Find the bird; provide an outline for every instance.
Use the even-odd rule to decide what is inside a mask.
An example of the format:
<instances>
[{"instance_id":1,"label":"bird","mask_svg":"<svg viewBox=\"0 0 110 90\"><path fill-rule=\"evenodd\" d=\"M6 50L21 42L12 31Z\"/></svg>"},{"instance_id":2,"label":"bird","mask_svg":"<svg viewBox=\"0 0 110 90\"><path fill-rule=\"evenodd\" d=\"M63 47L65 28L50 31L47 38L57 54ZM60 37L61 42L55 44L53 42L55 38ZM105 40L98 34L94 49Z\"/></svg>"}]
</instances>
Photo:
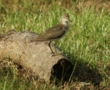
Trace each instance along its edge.
<instances>
[{"instance_id":1,"label":"bird","mask_svg":"<svg viewBox=\"0 0 110 90\"><path fill-rule=\"evenodd\" d=\"M51 44L52 41L56 41L62 38L67 32L69 28L69 21L71 21L69 17L69 14L64 14L61 18L61 23L58 24L48 29L42 34L37 37L38 38L34 38L30 41L32 42L36 42L34 41L40 42L49 41L48 45L50 48L52 52L52 54L57 55L58 53L56 51L56 47L55 49L55 53L52 49Z\"/></svg>"}]
</instances>

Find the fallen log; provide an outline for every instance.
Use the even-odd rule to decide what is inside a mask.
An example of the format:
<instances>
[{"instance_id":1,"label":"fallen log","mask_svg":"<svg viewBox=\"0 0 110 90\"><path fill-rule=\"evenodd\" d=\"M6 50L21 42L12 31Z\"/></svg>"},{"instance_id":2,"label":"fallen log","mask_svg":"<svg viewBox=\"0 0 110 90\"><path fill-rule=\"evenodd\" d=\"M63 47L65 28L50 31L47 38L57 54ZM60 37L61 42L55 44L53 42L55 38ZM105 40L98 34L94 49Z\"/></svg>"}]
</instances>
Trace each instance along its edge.
<instances>
[{"instance_id":1,"label":"fallen log","mask_svg":"<svg viewBox=\"0 0 110 90\"><path fill-rule=\"evenodd\" d=\"M17 63L17 64L30 70L37 76L39 77L39 79L46 81L44 82L49 82L55 78L60 81L63 79L63 81L67 81L69 79L72 72L73 65L72 65L71 61L63 55L64 54L60 55L52 56L50 48L48 46L48 42L28 42L39 35L28 31L24 32L17 32L13 31L9 33L4 35L0 35L0 58L10 58L12 61L13 62ZM53 44L52 48L56 47ZM62 53L61 52L58 48L58 52ZM0 59L2 60L4 59Z\"/></svg>"}]
</instances>

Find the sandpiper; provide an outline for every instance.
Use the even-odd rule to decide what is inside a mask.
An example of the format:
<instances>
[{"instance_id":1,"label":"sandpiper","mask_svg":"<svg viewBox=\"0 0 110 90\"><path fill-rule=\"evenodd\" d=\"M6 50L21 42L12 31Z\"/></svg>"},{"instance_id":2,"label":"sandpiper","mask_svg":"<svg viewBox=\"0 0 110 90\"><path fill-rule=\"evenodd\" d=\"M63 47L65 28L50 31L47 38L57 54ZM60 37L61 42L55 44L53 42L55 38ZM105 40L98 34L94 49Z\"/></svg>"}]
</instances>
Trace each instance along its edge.
<instances>
[{"instance_id":1,"label":"sandpiper","mask_svg":"<svg viewBox=\"0 0 110 90\"><path fill-rule=\"evenodd\" d=\"M49 41L49 44L48 44L53 54L55 55L59 54L56 52L56 47L55 49L55 53L52 49L51 44L52 41L55 41L61 38L65 35L69 28L69 20L70 22L69 16L70 15L67 14L63 15L61 19L61 23L54 26L45 31L44 33L40 35L36 38L35 37L32 41L31 39L31 42L37 41L38 42Z\"/></svg>"}]
</instances>

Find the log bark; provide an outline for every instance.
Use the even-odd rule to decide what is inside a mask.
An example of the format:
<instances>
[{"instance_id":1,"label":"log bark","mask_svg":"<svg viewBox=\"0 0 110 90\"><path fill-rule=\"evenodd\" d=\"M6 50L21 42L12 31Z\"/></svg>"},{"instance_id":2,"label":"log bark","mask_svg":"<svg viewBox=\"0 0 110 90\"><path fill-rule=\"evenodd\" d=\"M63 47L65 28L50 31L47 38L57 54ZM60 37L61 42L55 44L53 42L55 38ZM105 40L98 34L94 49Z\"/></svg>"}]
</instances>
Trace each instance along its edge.
<instances>
[{"instance_id":1,"label":"log bark","mask_svg":"<svg viewBox=\"0 0 110 90\"><path fill-rule=\"evenodd\" d=\"M33 33L28 31L24 32L15 32L13 31L9 33L4 35L0 35L0 57L3 58L9 58L14 62L32 71L35 75L39 77L39 79L43 79L44 81L49 82L55 78L58 80L62 80L62 76L63 78L63 80L66 81L68 80L72 72L72 70L73 66L71 62L68 58L63 55L60 55L52 56L50 48L48 46L48 42L28 42L34 38L37 38L38 34ZM61 54L61 51L57 49L59 53L60 52ZM54 48L54 45L51 47Z\"/></svg>"}]
</instances>

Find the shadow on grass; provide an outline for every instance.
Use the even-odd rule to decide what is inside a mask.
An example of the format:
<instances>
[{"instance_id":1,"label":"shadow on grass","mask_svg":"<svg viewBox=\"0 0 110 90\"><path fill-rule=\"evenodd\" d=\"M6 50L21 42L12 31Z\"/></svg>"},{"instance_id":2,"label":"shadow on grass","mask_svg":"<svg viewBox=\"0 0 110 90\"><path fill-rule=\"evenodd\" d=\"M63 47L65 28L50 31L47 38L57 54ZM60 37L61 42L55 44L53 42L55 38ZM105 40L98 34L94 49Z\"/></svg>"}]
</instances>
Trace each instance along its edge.
<instances>
[{"instance_id":1,"label":"shadow on grass","mask_svg":"<svg viewBox=\"0 0 110 90\"><path fill-rule=\"evenodd\" d=\"M98 69L92 67L92 65L91 65L86 62L83 61L85 60L79 59L75 59L74 55L72 60L73 66L72 79L73 81L84 82L88 82L93 84L94 85L99 85L102 80L102 76L99 71Z\"/></svg>"},{"instance_id":2,"label":"shadow on grass","mask_svg":"<svg viewBox=\"0 0 110 90\"><path fill-rule=\"evenodd\" d=\"M55 72L51 73L53 77L51 78L53 79L52 82L55 78L56 80L56 84L59 84L60 81L63 85L65 81L66 82L69 82L67 83L72 82L80 82L91 83L92 85L99 86L102 80L102 76L97 68L93 68L92 65L91 65L86 62L83 61L85 60L79 59L74 58L76 57L72 57L72 65L69 61L65 61L65 63L63 63L64 67L63 69L62 66L62 61L64 61L63 59L58 62L58 63L53 66L53 71Z\"/></svg>"}]
</instances>

